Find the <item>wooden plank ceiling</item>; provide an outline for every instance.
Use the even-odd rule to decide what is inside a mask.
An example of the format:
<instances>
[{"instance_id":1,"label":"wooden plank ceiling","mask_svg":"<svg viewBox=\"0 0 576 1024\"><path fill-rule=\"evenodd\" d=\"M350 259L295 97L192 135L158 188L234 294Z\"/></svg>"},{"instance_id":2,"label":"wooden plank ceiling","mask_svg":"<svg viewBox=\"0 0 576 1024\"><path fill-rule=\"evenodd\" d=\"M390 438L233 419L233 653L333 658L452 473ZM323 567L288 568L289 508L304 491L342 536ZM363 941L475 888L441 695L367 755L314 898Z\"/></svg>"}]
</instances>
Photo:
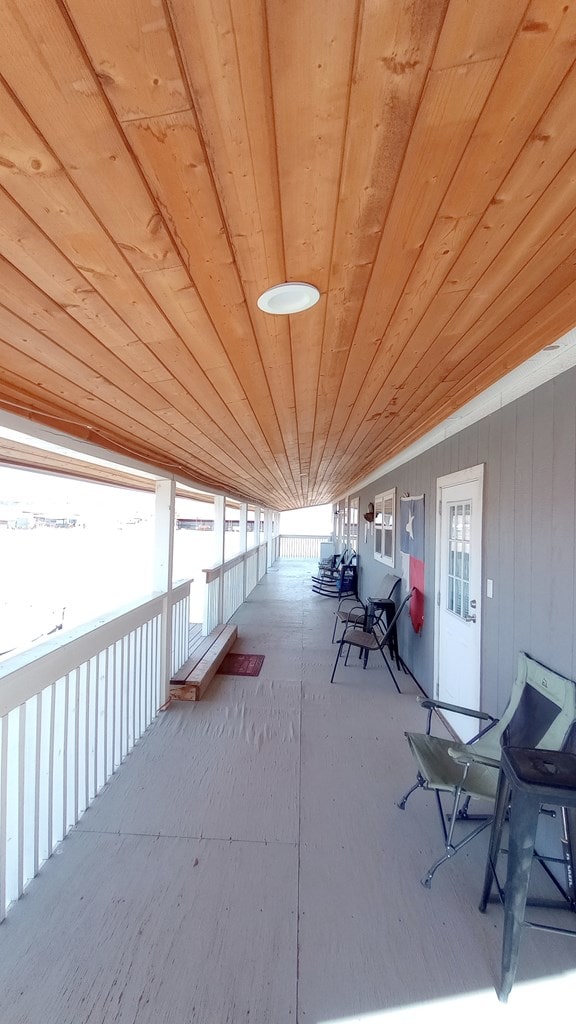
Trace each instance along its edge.
<instances>
[{"instance_id":1,"label":"wooden plank ceiling","mask_svg":"<svg viewBox=\"0 0 576 1024\"><path fill-rule=\"evenodd\" d=\"M563 0L85 0L0 0L0 407L153 465L194 484L279 509L330 501L576 322L576 1ZM262 313L255 303L263 289L285 280L310 281L322 292L318 306L289 318Z\"/></svg>"}]
</instances>

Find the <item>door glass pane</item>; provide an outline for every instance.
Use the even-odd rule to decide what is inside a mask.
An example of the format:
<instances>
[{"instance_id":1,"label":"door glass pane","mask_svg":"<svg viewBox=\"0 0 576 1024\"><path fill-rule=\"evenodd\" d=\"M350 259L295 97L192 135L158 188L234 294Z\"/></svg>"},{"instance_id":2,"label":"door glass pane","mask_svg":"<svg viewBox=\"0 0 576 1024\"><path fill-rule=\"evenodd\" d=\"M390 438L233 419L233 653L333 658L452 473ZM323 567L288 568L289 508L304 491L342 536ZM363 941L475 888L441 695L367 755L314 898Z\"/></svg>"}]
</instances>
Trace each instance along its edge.
<instances>
[{"instance_id":1,"label":"door glass pane","mask_svg":"<svg viewBox=\"0 0 576 1024\"><path fill-rule=\"evenodd\" d=\"M447 609L460 617L465 618L469 613L469 591L471 540L471 517L472 511L470 502L461 502L448 505L448 528Z\"/></svg>"}]
</instances>

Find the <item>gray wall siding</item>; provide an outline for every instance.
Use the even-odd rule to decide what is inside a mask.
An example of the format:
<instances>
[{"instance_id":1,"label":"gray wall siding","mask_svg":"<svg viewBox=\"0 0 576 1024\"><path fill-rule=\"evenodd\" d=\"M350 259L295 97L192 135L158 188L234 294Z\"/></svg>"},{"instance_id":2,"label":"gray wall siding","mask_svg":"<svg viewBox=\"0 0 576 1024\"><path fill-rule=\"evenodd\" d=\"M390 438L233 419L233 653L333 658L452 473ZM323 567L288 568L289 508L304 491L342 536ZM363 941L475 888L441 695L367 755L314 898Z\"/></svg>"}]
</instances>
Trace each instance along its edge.
<instances>
[{"instance_id":1,"label":"gray wall siding","mask_svg":"<svg viewBox=\"0 0 576 1024\"><path fill-rule=\"evenodd\" d=\"M485 465L482 633L482 706L498 714L507 702L519 650L523 650L560 672L576 679L575 617L576 529L576 370L571 370L451 438L360 491L360 520L376 493L396 486L398 511L401 493L425 494L426 601L424 630L416 637L407 619L402 624L400 650L426 692L432 693L434 641L434 599L436 478L481 463ZM387 568L373 559L371 535L365 546L363 524L358 542L362 568L361 589L363 598L377 593ZM486 578L494 580L494 598L486 598ZM396 570L400 575L401 559L397 535Z\"/></svg>"}]
</instances>

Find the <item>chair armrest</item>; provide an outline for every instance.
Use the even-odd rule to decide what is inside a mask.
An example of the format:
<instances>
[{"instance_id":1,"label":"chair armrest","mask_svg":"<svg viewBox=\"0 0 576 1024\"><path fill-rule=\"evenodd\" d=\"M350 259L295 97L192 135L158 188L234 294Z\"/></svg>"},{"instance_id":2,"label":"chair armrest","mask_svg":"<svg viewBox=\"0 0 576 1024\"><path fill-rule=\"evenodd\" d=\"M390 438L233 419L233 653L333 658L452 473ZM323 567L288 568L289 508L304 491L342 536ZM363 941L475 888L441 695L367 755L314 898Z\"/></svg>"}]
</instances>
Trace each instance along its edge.
<instances>
[{"instance_id":1,"label":"chair armrest","mask_svg":"<svg viewBox=\"0 0 576 1024\"><path fill-rule=\"evenodd\" d=\"M498 719L486 712L468 708L432 699L418 697L417 701L424 709L433 710L439 709L464 715L496 723Z\"/></svg>"},{"instance_id":2,"label":"chair armrest","mask_svg":"<svg viewBox=\"0 0 576 1024\"><path fill-rule=\"evenodd\" d=\"M348 611L353 611L354 609L358 609L364 612L366 611L366 607L360 599L355 597L348 596L340 599L338 606L338 610L339 612L346 603L351 603L351 607Z\"/></svg>"},{"instance_id":3,"label":"chair armrest","mask_svg":"<svg viewBox=\"0 0 576 1024\"><path fill-rule=\"evenodd\" d=\"M465 751L467 752L448 747L448 754L458 763L464 765L469 765L472 763L480 764L498 769L500 768L500 760L476 753L473 749Z\"/></svg>"}]
</instances>

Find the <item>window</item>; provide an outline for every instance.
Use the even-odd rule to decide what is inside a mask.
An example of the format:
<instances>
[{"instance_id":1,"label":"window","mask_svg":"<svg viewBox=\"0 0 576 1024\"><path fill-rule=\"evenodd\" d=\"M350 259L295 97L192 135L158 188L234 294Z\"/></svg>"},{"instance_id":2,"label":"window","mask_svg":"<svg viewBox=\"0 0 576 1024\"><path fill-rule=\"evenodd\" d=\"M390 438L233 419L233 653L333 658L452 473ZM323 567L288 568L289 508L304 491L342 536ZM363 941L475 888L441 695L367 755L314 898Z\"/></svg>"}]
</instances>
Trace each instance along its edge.
<instances>
[{"instance_id":1,"label":"window","mask_svg":"<svg viewBox=\"0 0 576 1024\"><path fill-rule=\"evenodd\" d=\"M394 567L395 546L395 506L396 488L375 496L374 509L374 557L389 566Z\"/></svg>"}]
</instances>

